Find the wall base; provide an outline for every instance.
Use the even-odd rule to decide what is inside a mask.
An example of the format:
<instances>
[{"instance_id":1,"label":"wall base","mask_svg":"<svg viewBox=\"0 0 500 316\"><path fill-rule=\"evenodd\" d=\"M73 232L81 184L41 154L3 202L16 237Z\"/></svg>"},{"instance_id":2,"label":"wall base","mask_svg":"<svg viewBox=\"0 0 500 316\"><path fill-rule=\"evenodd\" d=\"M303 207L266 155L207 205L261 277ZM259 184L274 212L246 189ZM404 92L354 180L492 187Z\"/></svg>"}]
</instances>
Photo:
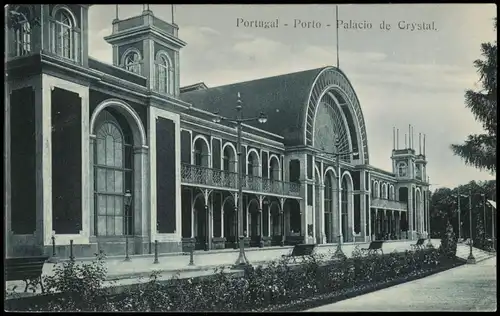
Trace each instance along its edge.
<instances>
[{"instance_id":1,"label":"wall base","mask_svg":"<svg viewBox=\"0 0 500 316\"><path fill-rule=\"evenodd\" d=\"M212 249L225 249L225 244L226 238L222 237L213 237L212 240Z\"/></svg>"}]
</instances>

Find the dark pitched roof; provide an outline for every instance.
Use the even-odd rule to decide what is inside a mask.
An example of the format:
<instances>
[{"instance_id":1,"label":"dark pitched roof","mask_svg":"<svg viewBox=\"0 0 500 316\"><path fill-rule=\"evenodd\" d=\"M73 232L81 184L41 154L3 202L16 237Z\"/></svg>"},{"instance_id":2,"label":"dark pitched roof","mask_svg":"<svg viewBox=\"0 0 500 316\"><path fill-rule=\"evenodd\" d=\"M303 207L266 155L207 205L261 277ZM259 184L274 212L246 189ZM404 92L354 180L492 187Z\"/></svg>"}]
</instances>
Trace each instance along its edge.
<instances>
[{"instance_id":1,"label":"dark pitched roof","mask_svg":"<svg viewBox=\"0 0 500 316\"><path fill-rule=\"evenodd\" d=\"M181 93L180 98L198 108L211 112L219 110L221 115L233 118L236 114L235 108L237 99L237 93L240 92L243 105L243 117L256 117L263 111L268 117L267 123L250 122L249 125L283 136L285 145L303 145L303 129L306 109L309 93L313 83L318 74L327 67L320 68L243 82L206 89Z\"/></svg>"}]
</instances>

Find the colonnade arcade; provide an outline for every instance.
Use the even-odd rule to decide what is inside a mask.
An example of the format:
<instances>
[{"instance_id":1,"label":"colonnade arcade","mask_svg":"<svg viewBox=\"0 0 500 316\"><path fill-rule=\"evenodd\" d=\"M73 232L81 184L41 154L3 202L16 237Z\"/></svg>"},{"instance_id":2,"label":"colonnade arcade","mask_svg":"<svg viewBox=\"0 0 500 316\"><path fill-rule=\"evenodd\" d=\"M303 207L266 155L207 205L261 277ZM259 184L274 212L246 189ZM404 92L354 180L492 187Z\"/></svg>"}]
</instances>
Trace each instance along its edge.
<instances>
[{"instance_id":1,"label":"colonnade arcade","mask_svg":"<svg viewBox=\"0 0 500 316\"><path fill-rule=\"evenodd\" d=\"M238 211L237 204L239 197L236 189L237 179L238 158L235 146L230 142L223 142L221 149L221 163L219 164L213 159L210 142L206 137L199 135L192 140L192 154L190 170L183 175L183 180L190 181L189 185L182 185L182 236L184 241L194 241L196 249L211 249L232 248L237 246L238 234ZM299 239L303 235L301 231L301 214L299 200L278 194L266 194L266 191L271 192L276 191L284 184L280 161L277 155L270 154L266 162L262 163L262 158L258 151L252 148L246 151L244 158L246 162L243 167L243 233L247 238L249 246L261 246L280 245L294 238ZM265 167L267 176L263 177ZM229 191L224 188L234 188ZM192 181L194 176L197 181Z\"/></svg>"},{"instance_id":2,"label":"colonnade arcade","mask_svg":"<svg viewBox=\"0 0 500 316\"><path fill-rule=\"evenodd\" d=\"M408 238L407 231L408 231L407 218L407 211L374 208L371 208L371 235L372 240L391 240L404 239Z\"/></svg>"},{"instance_id":3,"label":"colonnade arcade","mask_svg":"<svg viewBox=\"0 0 500 316\"><path fill-rule=\"evenodd\" d=\"M238 193L229 191L208 189L184 186L182 195L183 215L183 226L182 235L184 239L189 238L194 241L196 249L212 249L233 248L237 247L238 233L238 211L237 207ZM247 238L248 246L255 247L263 246L282 245L294 239L302 239L301 226L301 214L299 201L295 199L247 193L243 193L243 233Z\"/></svg>"},{"instance_id":4,"label":"colonnade arcade","mask_svg":"<svg viewBox=\"0 0 500 316\"><path fill-rule=\"evenodd\" d=\"M343 172L340 188L338 190L338 183L337 172L331 167L326 168L323 178L320 175L320 170L316 166L315 171L316 174L315 187L316 194L314 199L316 243L337 243L340 235L343 242L352 242L356 236L360 235L361 231L361 211L359 208L356 217L353 202L354 198L353 183L351 175L348 171Z\"/></svg>"}]
</instances>

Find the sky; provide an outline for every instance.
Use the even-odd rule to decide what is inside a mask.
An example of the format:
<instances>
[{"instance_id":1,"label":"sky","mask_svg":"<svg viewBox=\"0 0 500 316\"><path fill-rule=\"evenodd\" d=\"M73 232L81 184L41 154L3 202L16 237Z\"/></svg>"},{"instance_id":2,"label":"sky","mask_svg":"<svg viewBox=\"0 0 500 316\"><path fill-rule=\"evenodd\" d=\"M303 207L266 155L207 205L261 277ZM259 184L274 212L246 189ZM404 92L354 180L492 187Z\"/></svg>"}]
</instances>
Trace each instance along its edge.
<instances>
[{"instance_id":1,"label":"sky","mask_svg":"<svg viewBox=\"0 0 500 316\"><path fill-rule=\"evenodd\" d=\"M409 123L413 126L415 150L419 152L418 133L426 134L427 173L430 178L431 188L451 187L474 180L491 180L496 176L465 165L461 158L453 155L449 144L463 142L469 134L482 133L482 128L464 104L465 89L479 89L478 76L472 62L480 57L480 43L494 41L493 19L496 15L495 4L424 4L338 5L338 17L343 23L339 29L339 66L349 79L360 101L366 124L371 165L392 172L391 153L393 146L393 127L400 129L399 148L403 148ZM188 43L180 52L181 86L202 82L210 87L327 66L335 66L337 58L335 19L335 5L175 5L174 21L179 27L179 38ZM89 12L89 55L107 63L112 63L112 49L102 38L111 34L111 23L115 16L115 5L93 5ZM119 18L123 19L141 14L143 5L119 5ZM171 5L149 5L155 16L170 22L172 18ZM241 21L275 21L279 20L279 28L263 28L245 27ZM411 30L411 23L434 23L434 30ZM392 25L390 30L381 29L381 23ZM348 25L365 25L365 29L344 26ZM399 25L408 25L410 29L401 29Z\"/></svg>"}]
</instances>

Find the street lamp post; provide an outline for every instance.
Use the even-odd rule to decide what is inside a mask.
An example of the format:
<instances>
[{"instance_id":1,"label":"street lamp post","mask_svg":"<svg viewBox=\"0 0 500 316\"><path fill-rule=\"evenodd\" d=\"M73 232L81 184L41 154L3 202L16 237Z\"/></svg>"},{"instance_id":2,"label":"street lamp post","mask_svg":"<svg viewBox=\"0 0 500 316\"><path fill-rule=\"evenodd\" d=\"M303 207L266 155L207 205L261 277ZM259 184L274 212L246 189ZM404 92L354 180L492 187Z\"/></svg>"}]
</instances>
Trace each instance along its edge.
<instances>
[{"instance_id":1,"label":"street lamp post","mask_svg":"<svg viewBox=\"0 0 500 316\"><path fill-rule=\"evenodd\" d=\"M132 195L130 191L131 190L127 190L124 196L125 212L126 212L125 217L125 246L126 256L124 260L125 261L130 261L129 252L129 225L130 207L132 199Z\"/></svg>"},{"instance_id":2,"label":"street lamp post","mask_svg":"<svg viewBox=\"0 0 500 316\"><path fill-rule=\"evenodd\" d=\"M452 196L457 198L458 212L458 240L460 243L461 233L461 224L462 226L461 219L461 198L463 197L467 197L467 195L462 194L461 195L459 191L457 195L452 195Z\"/></svg>"},{"instance_id":3,"label":"street lamp post","mask_svg":"<svg viewBox=\"0 0 500 316\"><path fill-rule=\"evenodd\" d=\"M486 240L486 195L487 194L483 193L481 195L483 198L483 240Z\"/></svg>"},{"instance_id":4,"label":"street lamp post","mask_svg":"<svg viewBox=\"0 0 500 316\"><path fill-rule=\"evenodd\" d=\"M473 254L472 250L473 248L472 229L472 193L470 189L469 191L469 219L470 239L470 251L469 255L467 259L467 263L470 264L474 264L476 263Z\"/></svg>"},{"instance_id":5,"label":"street lamp post","mask_svg":"<svg viewBox=\"0 0 500 316\"><path fill-rule=\"evenodd\" d=\"M242 124L246 122L257 121L262 124L267 123L267 117L262 111L258 117L248 118L242 118L242 103L240 94L238 91L237 98L237 103L236 107L237 115L235 119L227 118L219 115L218 111L214 113L215 116L213 120L216 124L222 121L226 121L235 124L237 128L237 144L238 166L238 211L237 215L238 225L238 232L240 248L239 255L233 267L236 268L241 268L250 265L244 251L244 242L245 236L243 236L243 164L241 147L242 131Z\"/></svg>"},{"instance_id":6,"label":"street lamp post","mask_svg":"<svg viewBox=\"0 0 500 316\"><path fill-rule=\"evenodd\" d=\"M426 201L425 205L427 217L427 230L428 240L427 247L429 248L433 248L433 245L431 239L431 230L430 223L431 225L430 216L430 207L429 209L430 200L429 202L430 196L430 191L428 187L425 192L426 196Z\"/></svg>"},{"instance_id":7,"label":"street lamp post","mask_svg":"<svg viewBox=\"0 0 500 316\"><path fill-rule=\"evenodd\" d=\"M339 214L339 232L338 239L337 248L333 256L334 258L338 258L342 259L346 257L342 250L341 246L342 242L342 224L340 224L342 220L341 201L341 193L340 186L341 188L340 160L340 156L345 155L354 155L354 156L358 155L358 152L354 151L342 153L338 152L325 152L323 147L320 155L328 155L335 156L335 160L337 175L337 189L338 194L337 195L337 210ZM335 143L337 149L339 144L339 140L340 139L336 138ZM331 231L333 234L334 228L334 223L332 219L331 223L332 223Z\"/></svg>"}]
</instances>

